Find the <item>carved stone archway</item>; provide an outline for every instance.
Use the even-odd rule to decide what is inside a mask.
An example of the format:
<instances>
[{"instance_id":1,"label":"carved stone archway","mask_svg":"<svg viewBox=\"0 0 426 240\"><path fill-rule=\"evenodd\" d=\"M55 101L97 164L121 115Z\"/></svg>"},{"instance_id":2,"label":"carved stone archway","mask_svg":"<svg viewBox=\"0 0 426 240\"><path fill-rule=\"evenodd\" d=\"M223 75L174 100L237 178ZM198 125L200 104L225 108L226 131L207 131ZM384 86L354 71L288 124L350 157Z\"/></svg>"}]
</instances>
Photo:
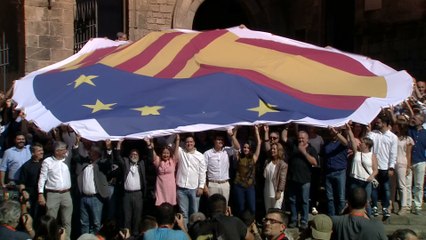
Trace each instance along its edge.
<instances>
[{"instance_id":1,"label":"carved stone archway","mask_svg":"<svg viewBox=\"0 0 426 240\"><path fill-rule=\"evenodd\" d=\"M205 0L177 0L176 3L174 11L173 16L172 28L191 29L192 29L193 23L194 18L197 10L199 7L204 1Z\"/></svg>"}]
</instances>

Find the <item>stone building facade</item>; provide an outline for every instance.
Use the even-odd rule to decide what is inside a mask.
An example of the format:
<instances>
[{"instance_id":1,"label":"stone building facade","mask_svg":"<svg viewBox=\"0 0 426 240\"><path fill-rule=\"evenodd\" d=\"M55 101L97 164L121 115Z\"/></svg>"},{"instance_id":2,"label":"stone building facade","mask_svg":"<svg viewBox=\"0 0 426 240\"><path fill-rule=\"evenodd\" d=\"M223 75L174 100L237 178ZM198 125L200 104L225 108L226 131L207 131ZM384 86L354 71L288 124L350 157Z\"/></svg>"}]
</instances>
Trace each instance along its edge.
<instances>
[{"instance_id":1,"label":"stone building facade","mask_svg":"<svg viewBox=\"0 0 426 240\"><path fill-rule=\"evenodd\" d=\"M252 29L265 31L322 46L332 46L342 50L366 55L379 60L399 70L406 69L416 78L426 79L426 49L422 47L426 37L426 0L301 0L295 1L287 0L115 0L11 0L0 2L0 33L5 30L12 40L10 47L19 49L14 51L17 59L16 67L10 69L10 81L30 72L63 59L73 54L75 49L77 18L76 10L81 3L90 1L97 2L98 6L96 17L97 30L93 36L114 38L110 31L122 31L127 32L131 40L135 41L150 32L173 28L180 28L201 30L228 27L243 24ZM109 2L115 4L101 9L100 3L105 4ZM112 13L120 12L118 19L110 17ZM115 27L111 24L120 21Z\"/></svg>"}]
</instances>

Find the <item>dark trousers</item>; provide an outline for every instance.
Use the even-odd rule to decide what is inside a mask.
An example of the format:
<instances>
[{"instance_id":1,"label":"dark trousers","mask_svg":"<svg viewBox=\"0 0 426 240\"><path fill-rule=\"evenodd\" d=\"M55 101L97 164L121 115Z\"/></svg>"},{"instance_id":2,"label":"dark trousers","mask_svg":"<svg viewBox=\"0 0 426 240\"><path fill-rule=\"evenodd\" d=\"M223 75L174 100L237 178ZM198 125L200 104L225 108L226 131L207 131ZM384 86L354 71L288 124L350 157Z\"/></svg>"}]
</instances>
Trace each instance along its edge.
<instances>
[{"instance_id":1,"label":"dark trousers","mask_svg":"<svg viewBox=\"0 0 426 240\"><path fill-rule=\"evenodd\" d=\"M390 204L390 179L388 174L388 170L379 170L377 177L376 177L379 183L379 188L377 188L373 189L372 196L372 203L373 207L377 207L377 203L379 196L381 200L383 209L384 208L389 208Z\"/></svg>"},{"instance_id":2,"label":"dark trousers","mask_svg":"<svg viewBox=\"0 0 426 240\"><path fill-rule=\"evenodd\" d=\"M143 198L142 191L138 191L132 192L126 191L124 192L123 201L124 224L124 228L129 228L132 235L138 235L139 233L139 227L138 227L141 221L142 216L143 204Z\"/></svg>"}]
</instances>

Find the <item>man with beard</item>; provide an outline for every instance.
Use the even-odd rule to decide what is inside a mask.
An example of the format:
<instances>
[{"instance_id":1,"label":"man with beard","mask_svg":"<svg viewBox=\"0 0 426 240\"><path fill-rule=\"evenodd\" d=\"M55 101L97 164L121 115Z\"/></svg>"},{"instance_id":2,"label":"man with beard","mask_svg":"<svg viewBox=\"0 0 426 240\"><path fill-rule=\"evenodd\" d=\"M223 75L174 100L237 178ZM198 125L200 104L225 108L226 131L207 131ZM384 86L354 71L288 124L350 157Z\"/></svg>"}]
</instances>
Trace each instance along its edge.
<instances>
[{"instance_id":1,"label":"man with beard","mask_svg":"<svg viewBox=\"0 0 426 240\"><path fill-rule=\"evenodd\" d=\"M124 192L123 201L124 227L129 229L133 236L139 234L139 230L138 226L141 220L143 209L143 199L146 194L146 179L145 166L144 161L140 159L139 151L136 149L131 149L130 152L129 157L122 157L120 154L121 146L123 141L119 141L115 153L115 157L118 161L121 166L123 174L123 179L122 180ZM148 148L152 148L149 145Z\"/></svg>"},{"instance_id":2,"label":"man with beard","mask_svg":"<svg viewBox=\"0 0 426 240\"><path fill-rule=\"evenodd\" d=\"M10 148L6 150L3 156L3 159L0 166L0 183L3 188L7 187L6 186L7 182L9 186L15 185L19 180L20 169L23 164L28 161L31 157L30 146L26 144L26 138L22 133L18 133L15 138L15 146ZM8 176L6 182L5 180L6 171L8 171Z\"/></svg>"},{"instance_id":3,"label":"man with beard","mask_svg":"<svg viewBox=\"0 0 426 240\"><path fill-rule=\"evenodd\" d=\"M394 170L396 162L397 152L398 138L395 134L391 132L390 127L391 120L388 116L380 114L375 120L375 131L368 132L367 136L373 140L374 144L373 153L377 155L379 172L377 176L377 179L379 183L380 192L382 197L382 212L384 217L390 217L390 213L389 209L390 203L390 177L394 175ZM373 214L377 216L377 209L375 205L373 208Z\"/></svg>"}]
</instances>

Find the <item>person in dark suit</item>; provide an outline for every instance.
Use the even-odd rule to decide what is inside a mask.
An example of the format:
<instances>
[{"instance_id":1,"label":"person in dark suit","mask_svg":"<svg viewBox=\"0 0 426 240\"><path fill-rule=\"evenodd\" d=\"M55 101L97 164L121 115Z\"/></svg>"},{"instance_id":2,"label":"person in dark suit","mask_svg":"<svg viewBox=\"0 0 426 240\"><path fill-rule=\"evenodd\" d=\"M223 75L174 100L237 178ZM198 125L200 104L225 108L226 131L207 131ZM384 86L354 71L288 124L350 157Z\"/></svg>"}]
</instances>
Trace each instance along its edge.
<instances>
[{"instance_id":1,"label":"person in dark suit","mask_svg":"<svg viewBox=\"0 0 426 240\"><path fill-rule=\"evenodd\" d=\"M124 192L123 199L122 204L123 202L124 227L130 229L130 233L135 236L139 234L138 229L139 231L138 225L141 221L143 209L143 199L146 194L146 179L145 166L144 161L140 159L140 155L138 150L134 149L130 150L129 157L122 157L120 152L121 150L121 146L123 141L119 141L114 155L115 158L118 162L122 170L123 174L122 173L123 179L122 180ZM148 148L153 148L149 144Z\"/></svg>"},{"instance_id":2,"label":"person in dark suit","mask_svg":"<svg viewBox=\"0 0 426 240\"><path fill-rule=\"evenodd\" d=\"M111 146L110 141L108 141L107 150L110 154L107 153L103 159L103 150L99 146L93 145L90 149L88 158L81 158L77 153L77 162L76 169L78 189L81 195L80 202L80 212L81 234L88 233L96 234L101 228L102 215L103 201L109 196L109 192L107 176L108 172L111 170L112 162Z\"/></svg>"}]
</instances>

